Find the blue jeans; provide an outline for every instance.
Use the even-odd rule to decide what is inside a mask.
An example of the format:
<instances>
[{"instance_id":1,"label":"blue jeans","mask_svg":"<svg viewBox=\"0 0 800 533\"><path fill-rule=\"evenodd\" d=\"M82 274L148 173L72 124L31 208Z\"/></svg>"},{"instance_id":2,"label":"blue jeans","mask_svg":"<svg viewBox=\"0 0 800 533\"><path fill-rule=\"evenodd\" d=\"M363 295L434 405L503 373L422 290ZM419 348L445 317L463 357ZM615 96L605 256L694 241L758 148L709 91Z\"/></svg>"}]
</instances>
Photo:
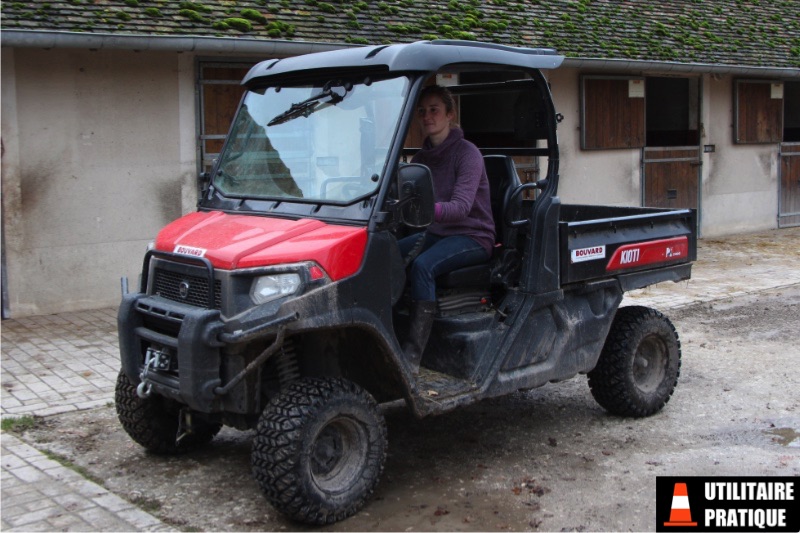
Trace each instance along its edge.
<instances>
[{"instance_id":1,"label":"blue jeans","mask_svg":"<svg viewBox=\"0 0 800 533\"><path fill-rule=\"evenodd\" d=\"M490 254L472 238L461 235L444 237L431 234L426 232L422 251L412 263L410 274L411 298L416 301L436 301L436 291L435 278L441 275L463 267L484 263L490 259ZM403 257L407 256L422 237L422 232L402 238L399 242L400 250Z\"/></svg>"}]
</instances>

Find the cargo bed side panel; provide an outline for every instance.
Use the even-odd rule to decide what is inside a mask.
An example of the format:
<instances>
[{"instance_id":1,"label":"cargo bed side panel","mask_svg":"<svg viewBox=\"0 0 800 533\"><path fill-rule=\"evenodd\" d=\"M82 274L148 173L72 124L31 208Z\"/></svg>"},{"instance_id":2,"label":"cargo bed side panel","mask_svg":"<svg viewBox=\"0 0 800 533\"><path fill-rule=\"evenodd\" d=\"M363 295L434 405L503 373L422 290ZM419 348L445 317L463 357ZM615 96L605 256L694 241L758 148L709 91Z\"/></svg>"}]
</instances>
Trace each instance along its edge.
<instances>
[{"instance_id":1,"label":"cargo bed side panel","mask_svg":"<svg viewBox=\"0 0 800 533\"><path fill-rule=\"evenodd\" d=\"M647 279L651 283L670 280L675 281L673 266L690 263L696 259L696 210L681 210L594 206L564 205L562 211L559 232L561 247L561 280L563 285L604 278L624 276L638 272L651 272L648 276L638 278ZM665 272L662 280L658 273L659 269Z\"/></svg>"}]
</instances>

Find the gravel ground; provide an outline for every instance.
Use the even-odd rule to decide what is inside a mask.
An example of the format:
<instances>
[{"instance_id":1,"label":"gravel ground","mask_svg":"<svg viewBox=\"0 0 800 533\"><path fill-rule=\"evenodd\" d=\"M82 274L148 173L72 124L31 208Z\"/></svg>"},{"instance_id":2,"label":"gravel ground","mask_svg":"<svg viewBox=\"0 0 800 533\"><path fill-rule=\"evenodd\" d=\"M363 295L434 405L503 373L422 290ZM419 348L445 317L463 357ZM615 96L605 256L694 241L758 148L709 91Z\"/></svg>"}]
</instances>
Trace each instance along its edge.
<instances>
[{"instance_id":1,"label":"gravel ground","mask_svg":"<svg viewBox=\"0 0 800 533\"><path fill-rule=\"evenodd\" d=\"M800 475L800 347L800 284L786 288L670 311L683 345L683 366L676 393L663 411L647 419L618 418L605 413L591 398L585 376L482 403L438 417L416 421L400 408L387 412L390 446L386 468L375 495L360 514L323 531L545 531L655 530L655 476L680 475ZM266 503L250 473L249 455L252 433L225 429L207 449L178 458L148 455L124 434L110 406L50 417L23 435L24 440L74 463L86 475L177 528L190 531L243 531L308 530L281 517Z\"/></svg>"}]
</instances>

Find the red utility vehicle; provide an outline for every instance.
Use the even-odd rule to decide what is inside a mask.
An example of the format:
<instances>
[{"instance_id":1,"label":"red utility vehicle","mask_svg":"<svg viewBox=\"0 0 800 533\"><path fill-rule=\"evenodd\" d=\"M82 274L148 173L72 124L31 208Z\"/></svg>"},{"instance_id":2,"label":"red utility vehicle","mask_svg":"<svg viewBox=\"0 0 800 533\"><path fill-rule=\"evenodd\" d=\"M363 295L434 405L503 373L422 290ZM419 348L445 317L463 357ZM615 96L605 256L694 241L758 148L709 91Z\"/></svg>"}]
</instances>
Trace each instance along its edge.
<instances>
[{"instance_id":1,"label":"red utility vehicle","mask_svg":"<svg viewBox=\"0 0 800 533\"><path fill-rule=\"evenodd\" d=\"M558 196L557 114L542 69L557 68L563 59L549 49L524 49L472 42L436 41L349 49L267 61L254 66L243 82L247 90L196 212L164 227L145 258L140 291L125 296L118 312L122 366L115 395L119 419L134 441L157 453L179 453L209 442L223 425L255 430L252 454L253 474L273 506L295 520L327 524L358 512L376 486L385 461L387 434L379 404L403 399L417 417L441 413L481 400L588 373L593 396L612 414L646 417L662 408L675 389L680 367L680 346L674 327L662 313L643 307L619 307L624 292L658 282L688 279L696 252L695 211L562 204ZM438 311L419 374L412 372L400 348L408 329L404 264L396 240L431 223L434 209L430 170L404 161L414 152L413 121L419 91L438 76L458 98L460 126L485 155L498 241L493 258L485 264L454 271L438 279ZM533 178L522 184L516 167L523 165Z\"/></svg>"}]
</instances>

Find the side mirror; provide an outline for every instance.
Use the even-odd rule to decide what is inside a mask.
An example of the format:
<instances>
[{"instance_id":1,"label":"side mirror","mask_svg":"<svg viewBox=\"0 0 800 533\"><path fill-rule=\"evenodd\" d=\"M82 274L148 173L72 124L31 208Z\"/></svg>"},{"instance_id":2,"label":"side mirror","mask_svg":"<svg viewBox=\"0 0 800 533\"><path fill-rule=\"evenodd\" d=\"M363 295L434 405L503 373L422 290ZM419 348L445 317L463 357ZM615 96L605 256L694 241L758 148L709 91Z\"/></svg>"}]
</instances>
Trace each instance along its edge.
<instances>
[{"instance_id":1,"label":"side mirror","mask_svg":"<svg viewBox=\"0 0 800 533\"><path fill-rule=\"evenodd\" d=\"M402 222L411 227L420 228L430 225L434 220L435 203L431 173L429 167L419 164L406 164L399 167L397 174L397 182Z\"/></svg>"}]
</instances>

